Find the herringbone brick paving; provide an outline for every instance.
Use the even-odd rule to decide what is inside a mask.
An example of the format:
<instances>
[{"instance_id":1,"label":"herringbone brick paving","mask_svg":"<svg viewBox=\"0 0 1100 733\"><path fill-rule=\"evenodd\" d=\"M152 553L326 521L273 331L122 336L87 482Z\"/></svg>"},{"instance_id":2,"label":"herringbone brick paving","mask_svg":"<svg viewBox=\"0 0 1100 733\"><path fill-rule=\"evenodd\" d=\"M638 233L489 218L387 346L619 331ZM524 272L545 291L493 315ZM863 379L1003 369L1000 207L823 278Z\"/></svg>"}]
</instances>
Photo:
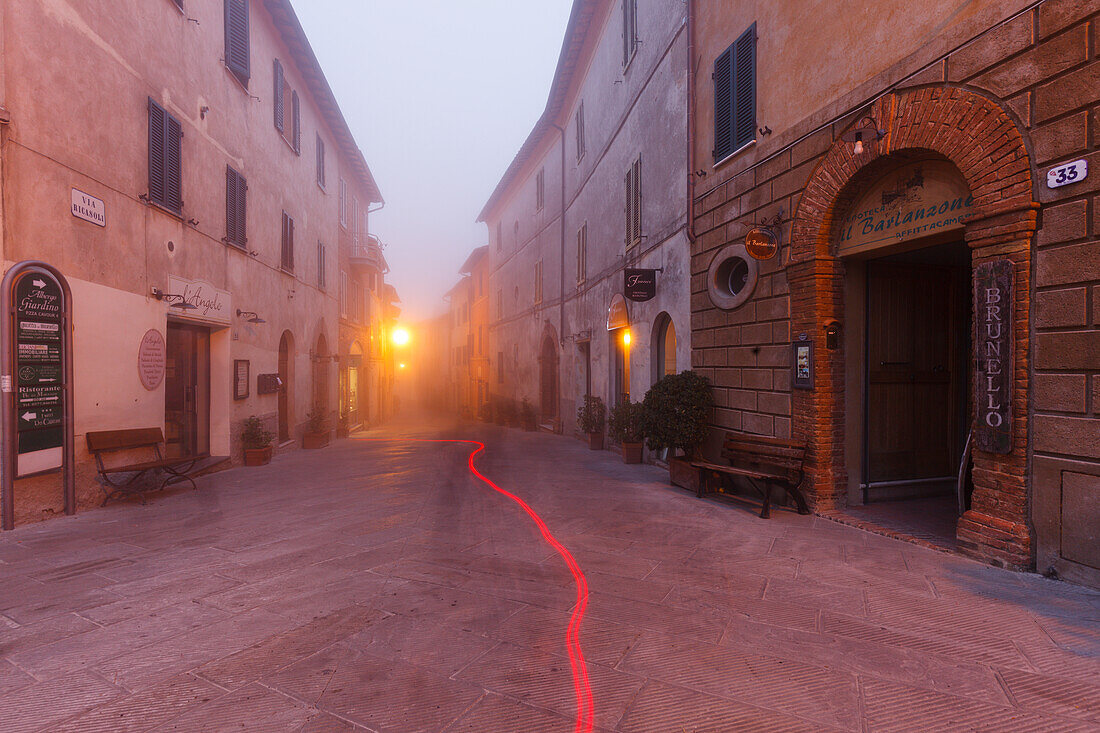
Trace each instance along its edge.
<instances>
[{"instance_id":1,"label":"herringbone brick paving","mask_svg":"<svg viewBox=\"0 0 1100 733\"><path fill-rule=\"evenodd\" d=\"M3 731L572 731L576 705L564 633L575 599L572 577L522 513L465 472L466 446L350 441L280 456L268 467L227 471L200 480L200 490L155 495L146 506L125 503L0 534L0 706ZM592 591L582 633L599 731L1085 731L1100 726L1100 593L1031 575L1014 574L817 518L779 511L767 522L741 507L699 499L668 485L666 472L651 466L624 466L613 453L594 453L572 439L467 425L445 432L486 440L478 466L497 482L527 500L577 558Z\"/></svg>"}]
</instances>

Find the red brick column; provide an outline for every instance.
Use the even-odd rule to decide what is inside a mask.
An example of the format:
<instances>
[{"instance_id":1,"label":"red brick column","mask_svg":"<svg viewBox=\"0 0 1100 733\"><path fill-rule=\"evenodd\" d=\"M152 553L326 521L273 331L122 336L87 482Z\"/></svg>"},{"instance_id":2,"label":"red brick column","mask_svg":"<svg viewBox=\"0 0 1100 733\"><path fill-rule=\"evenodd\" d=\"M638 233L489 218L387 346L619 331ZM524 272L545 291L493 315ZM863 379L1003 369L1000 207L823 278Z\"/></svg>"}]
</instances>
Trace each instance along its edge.
<instances>
[{"instance_id":1,"label":"red brick column","mask_svg":"<svg viewBox=\"0 0 1100 733\"><path fill-rule=\"evenodd\" d=\"M934 153L952 162L966 179L974 198L972 216L967 220L966 239L972 249L974 265L995 258L1010 258L1015 265L1013 451L1003 456L978 452L975 457L973 505L959 523L958 536L965 550L988 561L1013 567L1029 567L1033 551L1032 532L1029 525L1027 471L1029 314L1031 247L1036 226L1037 204L1033 203L1029 159L1020 133L1009 116L992 100L963 88L937 87L885 95L866 110L886 132L883 139L866 144L866 153L854 156L851 145L839 139L819 161L800 200L792 228L791 259L788 274L791 292L792 340L802 332L815 341L815 388L809 392L795 391L792 404L794 430L810 448L808 493L817 510L843 505L847 481L844 457L844 352L825 350L823 328L831 320L842 320L844 267L835 255L834 222L847 211L867 180L901 162L896 153Z\"/></svg>"}]
</instances>

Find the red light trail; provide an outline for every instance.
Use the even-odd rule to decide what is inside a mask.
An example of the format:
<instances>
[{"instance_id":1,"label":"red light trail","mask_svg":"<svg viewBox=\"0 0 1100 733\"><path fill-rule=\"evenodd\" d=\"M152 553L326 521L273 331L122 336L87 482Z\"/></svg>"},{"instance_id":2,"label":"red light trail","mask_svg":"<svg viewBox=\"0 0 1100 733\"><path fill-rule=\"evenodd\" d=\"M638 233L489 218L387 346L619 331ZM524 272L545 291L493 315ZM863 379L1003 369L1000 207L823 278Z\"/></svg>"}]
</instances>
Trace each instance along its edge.
<instances>
[{"instance_id":1,"label":"red light trail","mask_svg":"<svg viewBox=\"0 0 1100 733\"><path fill-rule=\"evenodd\" d=\"M475 457L485 449L484 443L472 440L447 439L372 438L356 438L363 441L450 443L473 445L478 447L468 455L468 467L471 473L495 491L515 502L534 522L545 540L564 560L574 579L576 587L576 603L566 630L566 646L572 672L577 710L574 733L591 733L594 725L594 707L590 685L580 640L580 630L588 600L588 589L586 577L569 550L556 539L543 519L520 497L504 489L480 472L475 465Z\"/></svg>"}]
</instances>

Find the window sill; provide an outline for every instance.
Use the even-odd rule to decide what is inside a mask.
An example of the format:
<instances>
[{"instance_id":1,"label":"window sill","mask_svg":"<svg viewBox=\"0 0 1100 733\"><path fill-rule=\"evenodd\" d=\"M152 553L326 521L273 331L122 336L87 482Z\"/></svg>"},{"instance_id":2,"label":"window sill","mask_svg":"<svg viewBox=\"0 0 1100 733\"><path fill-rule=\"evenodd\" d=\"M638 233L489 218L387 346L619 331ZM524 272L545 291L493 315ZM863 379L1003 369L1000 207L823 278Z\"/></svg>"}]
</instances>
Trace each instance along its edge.
<instances>
[{"instance_id":1,"label":"window sill","mask_svg":"<svg viewBox=\"0 0 1100 733\"><path fill-rule=\"evenodd\" d=\"M634 60L638 57L637 51L639 43L636 39L632 50L629 58L623 66L622 71L624 77L632 65Z\"/></svg>"},{"instance_id":2,"label":"window sill","mask_svg":"<svg viewBox=\"0 0 1100 733\"><path fill-rule=\"evenodd\" d=\"M296 150L295 149L292 141L287 138L285 132L277 130L279 128L275 128L278 133L283 141L291 152L300 157L300 151Z\"/></svg>"},{"instance_id":3,"label":"window sill","mask_svg":"<svg viewBox=\"0 0 1100 733\"><path fill-rule=\"evenodd\" d=\"M756 139L753 139L714 163L712 167L715 170L723 166L734 158L738 156L745 151L756 145Z\"/></svg>"},{"instance_id":4,"label":"window sill","mask_svg":"<svg viewBox=\"0 0 1100 733\"><path fill-rule=\"evenodd\" d=\"M327 190L325 186L325 185L318 181L317 184L318 187L322 192L323 193L327 195Z\"/></svg>"},{"instance_id":5,"label":"window sill","mask_svg":"<svg viewBox=\"0 0 1100 733\"><path fill-rule=\"evenodd\" d=\"M283 274L293 277L295 276L294 273L293 268L287 268L285 265L281 265L279 269Z\"/></svg>"},{"instance_id":6,"label":"window sill","mask_svg":"<svg viewBox=\"0 0 1100 733\"><path fill-rule=\"evenodd\" d=\"M240 78L225 64L223 58L223 67L227 74L240 89L247 95L251 96L247 82L242 82Z\"/></svg>"},{"instance_id":7,"label":"window sill","mask_svg":"<svg viewBox=\"0 0 1100 733\"><path fill-rule=\"evenodd\" d=\"M181 223L185 222L184 216L182 210L178 211L173 210L149 198L147 193L143 200L146 205L155 209L181 222Z\"/></svg>"}]
</instances>

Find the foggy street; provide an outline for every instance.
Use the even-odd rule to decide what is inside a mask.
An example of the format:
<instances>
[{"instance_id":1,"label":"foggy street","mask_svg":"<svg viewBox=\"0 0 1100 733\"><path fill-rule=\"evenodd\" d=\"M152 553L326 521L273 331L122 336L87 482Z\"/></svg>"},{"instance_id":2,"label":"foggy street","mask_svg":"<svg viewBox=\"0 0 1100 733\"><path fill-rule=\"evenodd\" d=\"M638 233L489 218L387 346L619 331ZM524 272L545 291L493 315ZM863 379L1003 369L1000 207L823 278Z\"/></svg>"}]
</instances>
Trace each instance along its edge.
<instances>
[{"instance_id":1,"label":"foggy street","mask_svg":"<svg viewBox=\"0 0 1100 733\"><path fill-rule=\"evenodd\" d=\"M516 503L468 473L469 444L412 441L445 438L485 441L474 465L491 480L525 500L576 560L588 586L580 639L597 731L816 730L1091 730L1100 718L1095 685L1100 596L1084 588L1001 570L783 509L762 521L750 505L705 499L668 485L667 472L654 466L623 465L614 455L559 436L495 427L435 422L430 429L399 421L387 431L339 441L321 451L290 451L263 468L237 468L199 479L199 490L183 489L29 526L0 535L0 688L7 731L253 730L258 731L569 731L577 728L583 685L575 683L565 642L578 591L565 562Z\"/></svg>"}]
</instances>

